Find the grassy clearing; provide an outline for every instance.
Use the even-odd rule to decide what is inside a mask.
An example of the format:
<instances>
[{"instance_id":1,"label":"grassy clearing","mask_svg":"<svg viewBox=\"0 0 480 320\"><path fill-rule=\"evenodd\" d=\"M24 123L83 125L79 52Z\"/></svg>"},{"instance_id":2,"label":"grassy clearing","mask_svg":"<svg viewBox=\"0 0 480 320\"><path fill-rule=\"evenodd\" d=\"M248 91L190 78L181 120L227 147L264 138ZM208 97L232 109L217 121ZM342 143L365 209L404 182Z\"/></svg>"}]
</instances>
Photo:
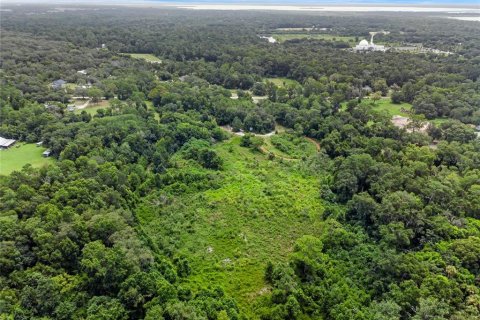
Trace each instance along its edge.
<instances>
[{"instance_id":1,"label":"grassy clearing","mask_svg":"<svg viewBox=\"0 0 480 320\"><path fill-rule=\"evenodd\" d=\"M74 113L79 114L83 111L85 111L89 114L93 116L97 113L97 110L101 109L105 109L110 108L110 105L108 100L103 100L97 103L90 102L88 106L86 108L80 109L76 109L74 112ZM84 103L83 101L82 105Z\"/></svg>"},{"instance_id":2,"label":"grassy clearing","mask_svg":"<svg viewBox=\"0 0 480 320\"><path fill-rule=\"evenodd\" d=\"M298 39L306 39L319 40L336 41L340 41L352 43L355 43L355 37L349 36L343 36L327 34L320 34L298 33L283 33L281 34L272 34L272 37L276 39L280 43L291 40Z\"/></svg>"},{"instance_id":3,"label":"grassy clearing","mask_svg":"<svg viewBox=\"0 0 480 320\"><path fill-rule=\"evenodd\" d=\"M264 80L271 82L273 82L276 86L280 87L284 87L287 85L291 85L300 84L295 80L290 79L283 77L280 77L276 78L267 78Z\"/></svg>"},{"instance_id":4,"label":"grassy clearing","mask_svg":"<svg viewBox=\"0 0 480 320\"><path fill-rule=\"evenodd\" d=\"M176 195L170 203L147 210L144 208L138 211L137 215L144 231L161 249L171 245L164 240L173 235L178 239L174 250L175 254L183 254L189 257L190 264L194 273L183 280L194 288L221 286L229 295L236 298L242 311L253 317L254 301L270 291L264 280L264 271L268 261L279 262L286 261L296 239L305 234L313 234L319 232L323 208L318 193L319 178L311 175L303 175L296 162L269 161L265 155L240 146L240 137L235 137L230 140L216 145L215 149L224 161L223 171L217 172L180 166L169 170L169 175L191 173L199 170L211 175L210 181L215 181L216 187L195 192ZM164 225L170 225L168 221L175 221L173 227L166 230Z\"/></svg>"},{"instance_id":5,"label":"grassy clearing","mask_svg":"<svg viewBox=\"0 0 480 320\"><path fill-rule=\"evenodd\" d=\"M405 110L412 110L412 105L408 103L395 104L391 102L391 98L385 98L387 99L382 99L376 102L373 106L373 110L381 112L385 112L389 115L393 117L393 116L398 115L406 117L410 117L411 115L410 113L402 112L402 107L404 111ZM447 118L438 118L427 121L430 122L438 126L439 125L451 119ZM362 100L362 104L367 104L371 105L372 101L368 99ZM345 106L346 108L346 103Z\"/></svg>"},{"instance_id":6,"label":"grassy clearing","mask_svg":"<svg viewBox=\"0 0 480 320\"><path fill-rule=\"evenodd\" d=\"M445 118L438 118L434 119L428 121L436 125L437 126L441 125L441 124L446 122L450 120L451 120L453 119Z\"/></svg>"},{"instance_id":7,"label":"grassy clearing","mask_svg":"<svg viewBox=\"0 0 480 320\"><path fill-rule=\"evenodd\" d=\"M407 117L411 114L402 111L402 109L405 110L411 110L412 106L411 104L407 103L396 104L392 102L390 98L385 98L387 99L383 99L379 100L373 104L373 110L381 112L387 112L390 116L399 115ZM368 99L365 99L361 102L364 104L371 104L374 102Z\"/></svg>"},{"instance_id":8,"label":"grassy clearing","mask_svg":"<svg viewBox=\"0 0 480 320\"><path fill-rule=\"evenodd\" d=\"M147 54L129 53L123 53L126 55L130 56L131 58L138 59L146 60L147 62L156 63L162 63L162 60L152 54Z\"/></svg>"},{"instance_id":9,"label":"grassy clearing","mask_svg":"<svg viewBox=\"0 0 480 320\"><path fill-rule=\"evenodd\" d=\"M30 164L34 167L41 167L53 161L53 158L45 158L41 155L46 149L42 147L38 147L34 144L20 144L20 143L6 150L0 150L0 175L7 175L14 171L22 170L20 169L27 164Z\"/></svg>"},{"instance_id":10,"label":"grassy clearing","mask_svg":"<svg viewBox=\"0 0 480 320\"><path fill-rule=\"evenodd\" d=\"M153 102L149 101L145 101L146 105L147 105L147 109L154 111L154 116L157 121L161 120L160 119L160 116L158 112L157 113L153 105Z\"/></svg>"}]
</instances>

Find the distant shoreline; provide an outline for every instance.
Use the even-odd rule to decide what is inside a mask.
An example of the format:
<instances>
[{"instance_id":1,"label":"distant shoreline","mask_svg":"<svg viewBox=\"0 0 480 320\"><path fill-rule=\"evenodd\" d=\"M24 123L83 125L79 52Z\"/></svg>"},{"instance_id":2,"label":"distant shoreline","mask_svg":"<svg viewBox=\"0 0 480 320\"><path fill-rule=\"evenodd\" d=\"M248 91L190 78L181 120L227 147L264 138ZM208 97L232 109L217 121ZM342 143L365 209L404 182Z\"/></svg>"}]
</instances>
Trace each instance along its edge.
<instances>
[{"instance_id":1,"label":"distant shoreline","mask_svg":"<svg viewBox=\"0 0 480 320\"><path fill-rule=\"evenodd\" d=\"M6 5L25 5L48 6L64 6L73 7L90 6L129 7L152 8L174 8L190 10L231 11L279 11L286 12L290 11L301 12L400 12L427 13L471 14L480 14L480 6L469 4L386 4L379 3L363 4L350 3L352 4L317 4L308 2L300 4L288 4L276 5L272 3L264 4L226 3L204 2L179 2L139 0L131 1L125 0L115 1L105 0L101 1L87 0L82 0L75 2L71 0L64 0L50 1L47 3L37 0L2 0L2 8Z\"/></svg>"},{"instance_id":2,"label":"distant shoreline","mask_svg":"<svg viewBox=\"0 0 480 320\"><path fill-rule=\"evenodd\" d=\"M179 8L197 10L259 10L278 11L329 12L405 12L434 12L439 13L443 12L448 13L476 13L480 14L480 8L476 6L449 7L445 6L428 6L420 5L416 6L412 5L357 5L321 5L317 6L307 5L265 5L221 4L185 4L177 5L169 4L165 6L170 6Z\"/></svg>"}]
</instances>

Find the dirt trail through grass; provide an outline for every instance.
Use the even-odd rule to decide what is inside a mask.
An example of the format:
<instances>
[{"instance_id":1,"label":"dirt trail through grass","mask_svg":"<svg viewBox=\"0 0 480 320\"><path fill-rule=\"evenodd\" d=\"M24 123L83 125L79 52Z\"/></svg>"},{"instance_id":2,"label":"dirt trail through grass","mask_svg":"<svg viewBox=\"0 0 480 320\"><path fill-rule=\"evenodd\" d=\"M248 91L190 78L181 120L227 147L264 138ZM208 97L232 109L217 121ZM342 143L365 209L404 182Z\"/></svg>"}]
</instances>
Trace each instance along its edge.
<instances>
[{"instance_id":1,"label":"dirt trail through grass","mask_svg":"<svg viewBox=\"0 0 480 320\"><path fill-rule=\"evenodd\" d=\"M218 172L197 168L179 166L169 169L169 174L195 175L209 174L215 186L194 193L177 191L175 200L160 206L145 203L137 213L139 220L146 235L160 248L169 248L178 255L188 256L192 272L188 277L182 280L194 289L219 286L238 301L240 309L253 319L256 299L271 292L264 278L265 267L269 260L275 263L285 262L292 251L295 241L301 236L307 234L318 234L322 226L323 205L318 193L319 177L301 171L294 161L270 161L263 154L241 146L241 138L234 134L231 139L215 144L213 148L224 161L223 169ZM181 191L187 187L179 185ZM170 224L173 228L164 228Z\"/></svg>"},{"instance_id":2,"label":"dirt trail through grass","mask_svg":"<svg viewBox=\"0 0 480 320\"><path fill-rule=\"evenodd\" d=\"M295 158L284 156L270 150L265 146L261 146L259 149L261 153L265 154L266 155L273 154L276 158L281 159L287 161L295 161L300 160L299 158ZM221 126L222 129L232 134L239 136L243 136L246 134L242 131L240 132L234 132L230 126ZM269 138L274 135L278 133L277 126L276 125L276 130L266 134L262 134L250 133L258 137L267 138ZM316 151L319 152L320 150L320 146L319 142L312 138L305 136L304 137L305 139L315 145Z\"/></svg>"}]
</instances>

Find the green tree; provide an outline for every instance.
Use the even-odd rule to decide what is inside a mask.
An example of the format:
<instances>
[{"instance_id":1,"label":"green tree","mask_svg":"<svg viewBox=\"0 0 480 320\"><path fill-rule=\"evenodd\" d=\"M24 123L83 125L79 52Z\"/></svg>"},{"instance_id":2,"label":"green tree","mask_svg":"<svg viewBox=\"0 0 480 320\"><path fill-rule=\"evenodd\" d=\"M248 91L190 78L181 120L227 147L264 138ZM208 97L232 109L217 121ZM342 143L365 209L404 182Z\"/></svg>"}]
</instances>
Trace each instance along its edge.
<instances>
[{"instance_id":1,"label":"green tree","mask_svg":"<svg viewBox=\"0 0 480 320\"><path fill-rule=\"evenodd\" d=\"M379 92L374 92L370 97L370 98L373 102L375 105L377 101L381 99L381 93Z\"/></svg>"},{"instance_id":2,"label":"green tree","mask_svg":"<svg viewBox=\"0 0 480 320\"><path fill-rule=\"evenodd\" d=\"M100 89L96 87L91 87L93 88L88 89L88 95L92 100L92 102L97 103L99 102L104 95L103 91Z\"/></svg>"}]
</instances>

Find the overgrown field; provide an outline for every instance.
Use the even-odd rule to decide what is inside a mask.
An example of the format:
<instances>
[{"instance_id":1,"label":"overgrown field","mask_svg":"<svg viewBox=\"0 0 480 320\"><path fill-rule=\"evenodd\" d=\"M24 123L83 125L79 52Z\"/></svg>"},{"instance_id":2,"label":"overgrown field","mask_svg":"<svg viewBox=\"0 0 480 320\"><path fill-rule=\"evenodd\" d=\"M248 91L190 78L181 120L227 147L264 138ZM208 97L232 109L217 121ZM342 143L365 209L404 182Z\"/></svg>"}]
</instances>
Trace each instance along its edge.
<instances>
[{"instance_id":1,"label":"overgrown field","mask_svg":"<svg viewBox=\"0 0 480 320\"><path fill-rule=\"evenodd\" d=\"M143 229L158 247L174 251L176 256L188 256L193 273L185 280L195 287L222 287L239 302L240 308L248 314L253 315L255 306L251 304L260 296L269 293L270 289L263 278L267 261L278 262L286 262L295 240L301 235L318 233L321 223L319 217L322 213L323 209L318 190L319 178L309 171L305 161L290 162L279 160L268 160L267 155L240 146L240 137L235 137L228 141L217 145L215 149L224 161L223 170L218 173L204 169L192 168L190 164L179 161L177 169L169 170L168 174L175 178L181 175L198 176L209 175L212 183L207 189L189 193L188 188L194 188L192 183L187 186L170 186L178 195L173 199L165 198L168 205L157 208L148 202L137 211ZM173 236L177 243L165 243L161 240ZM294 152L299 153L301 148ZM168 231L166 225L170 226Z\"/></svg>"},{"instance_id":2,"label":"overgrown field","mask_svg":"<svg viewBox=\"0 0 480 320\"><path fill-rule=\"evenodd\" d=\"M141 59L145 60L149 62L156 63L160 63L163 61L160 59L152 54L148 54L130 53L124 53L134 59Z\"/></svg>"}]
</instances>

